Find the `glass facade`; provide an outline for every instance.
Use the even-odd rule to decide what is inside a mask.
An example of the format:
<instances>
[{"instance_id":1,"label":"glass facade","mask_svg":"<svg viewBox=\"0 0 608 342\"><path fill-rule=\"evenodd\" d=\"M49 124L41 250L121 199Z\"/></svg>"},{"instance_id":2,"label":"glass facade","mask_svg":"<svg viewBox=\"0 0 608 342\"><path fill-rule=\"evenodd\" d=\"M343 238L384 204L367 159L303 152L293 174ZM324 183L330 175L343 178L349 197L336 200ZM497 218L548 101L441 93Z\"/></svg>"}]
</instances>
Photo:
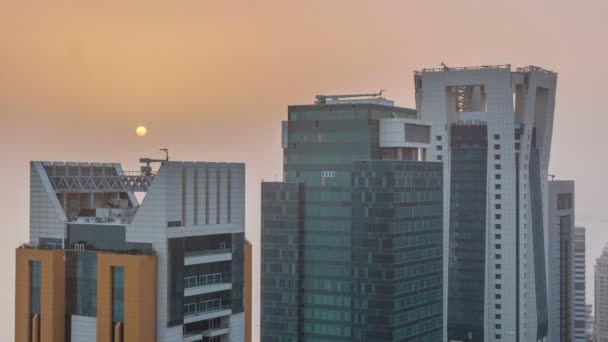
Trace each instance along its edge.
<instances>
[{"instance_id":1,"label":"glass facade","mask_svg":"<svg viewBox=\"0 0 608 342\"><path fill-rule=\"evenodd\" d=\"M30 269L31 275L31 286L30 284L31 292L31 308L30 308L32 315L36 314L41 312L41 268L40 261L31 261L31 271Z\"/></svg>"},{"instance_id":2,"label":"glass facade","mask_svg":"<svg viewBox=\"0 0 608 342\"><path fill-rule=\"evenodd\" d=\"M97 313L96 307L97 303L97 253L93 252L70 252L66 252L66 310L73 315L96 317Z\"/></svg>"},{"instance_id":3,"label":"glass facade","mask_svg":"<svg viewBox=\"0 0 608 342\"><path fill-rule=\"evenodd\" d=\"M124 322L124 267L114 266L111 268L112 272L112 318L114 322Z\"/></svg>"},{"instance_id":4,"label":"glass facade","mask_svg":"<svg viewBox=\"0 0 608 342\"><path fill-rule=\"evenodd\" d=\"M379 118L416 117L415 111L398 108L364 104L290 107L289 120L284 125L284 165L285 183L262 183L262 301L261 340L270 341L436 341L441 339L442 319L441 266L442 198L441 164L399 161L380 161L379 132Z\"/></svg>"},{"instance_id":5,"label":"glass facade","mask_svg":"<svg viewBox=\"0 0 608 342\"><path fill-rule=\"evenodd\" d=\"M487 126L452 126L450 184L449 253L448 276L448 340L458 340L471 342L484 341L485 276L487 184Z\"/></svg>"},{"instance_id":6,"label":"glass facade","mask_svg":"<svg viewBox=\"0 0 608 342\"><path fill-rule=\"evenodd\" d=\"M548 326L547 289L545 262L545 249L543 215L543 207L541 183L540 162L539 150L533 147L530 152L529 175L530 173L530 197L531 209L532 239L534 258L534 284L536 292L537 332L537 339L541 339L547 336L548 332Z\"/></svg>"}]
</instances>

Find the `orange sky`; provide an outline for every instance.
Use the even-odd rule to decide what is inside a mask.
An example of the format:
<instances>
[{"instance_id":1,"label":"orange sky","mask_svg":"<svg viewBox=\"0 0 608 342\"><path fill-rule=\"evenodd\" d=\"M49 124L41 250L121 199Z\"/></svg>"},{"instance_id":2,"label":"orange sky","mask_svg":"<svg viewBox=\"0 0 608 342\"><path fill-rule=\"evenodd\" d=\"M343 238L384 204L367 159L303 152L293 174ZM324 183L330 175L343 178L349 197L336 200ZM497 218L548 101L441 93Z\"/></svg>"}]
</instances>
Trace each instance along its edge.
<instances>
[{"instance_id":1,"label":"orange sky","mask_svg":"<svg viewBox=\"0 0 608 342\"><path fill-rule=\"evenodd\" d=\"M259 180L271 180L281 175L280 125L289 104L310 103L318 93L367 92L386 89L386 95L402 106L413 106L413 69L438 66L442 61L453 66L510 63L515 66L536 64L559 72L556 116L551 173L577 180L577 223L588 227L588 259L596 257L608 237L604 230L608 218L604 216L608 185L603 181L608 165L604 140L608 117L605 104L608 75L607 20L608 2L604 1L348 1L219 1L119 1L0 1L0 140L2 157L0 212L5 233L0 241L0 268L8 281L0 284L0 341L10 341L13 335L14 248L28 237L28 160L120 161L133 170L140 156L160 156L158 148L169 147L172 159L247 162L248 236L259 248ZM150 129L146 138L136 138L134 128L142 123Z\"/></svg>"}]
</instances>

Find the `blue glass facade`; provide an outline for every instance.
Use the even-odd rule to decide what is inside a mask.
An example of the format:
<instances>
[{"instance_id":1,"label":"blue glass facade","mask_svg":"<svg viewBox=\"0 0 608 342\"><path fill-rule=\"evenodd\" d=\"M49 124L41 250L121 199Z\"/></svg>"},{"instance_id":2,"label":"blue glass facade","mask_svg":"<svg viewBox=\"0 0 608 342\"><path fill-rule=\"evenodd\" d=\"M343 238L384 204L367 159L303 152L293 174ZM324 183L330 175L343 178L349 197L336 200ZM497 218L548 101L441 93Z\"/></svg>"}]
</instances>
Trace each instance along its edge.
<instances>
[{"instance_id":1,"label":"blue glass facade","mask_svg":"<svg viewBox=\"0 0 608 342\"><path fill-rule=\"evenodd\" d=\"M284 152L285 183L262 183L262 301L261 340L268 341L435 341L441 340L442 322L442 167L437 163L394 161L380 161L379 132L379 119L393 117L415 118L415 111L399 108L365 104L290 107Z\"/></svg>"},{"instance_id":2,"label":"blue glass facade","mask_svg":"<svg viewBox=\"0 0 608 342\"><path fill-rule=\"evenodd\" d=\"M536 292L537 330L537 339L541 339L547 337L548 333L548 326L547 289L545 262L545 250L542 198L539 152L537 148L532 148L530 155L529 173L530 175L530 194L532 230L532 242L534 254L534 284Z\"/></svg>"},{"instance_id":3,"label":"blue glass facade","mask_svg":"<svg viewBox=\"0 0 608 342\"><path fill-rule=\"evenodd\" d=\"M451 134L450 203L449 238L448 299L448 340L458 340L470 342L484 342L485 276L486 253L487 161L487 126L452 126Z\"/></svg>"}]
</instances>

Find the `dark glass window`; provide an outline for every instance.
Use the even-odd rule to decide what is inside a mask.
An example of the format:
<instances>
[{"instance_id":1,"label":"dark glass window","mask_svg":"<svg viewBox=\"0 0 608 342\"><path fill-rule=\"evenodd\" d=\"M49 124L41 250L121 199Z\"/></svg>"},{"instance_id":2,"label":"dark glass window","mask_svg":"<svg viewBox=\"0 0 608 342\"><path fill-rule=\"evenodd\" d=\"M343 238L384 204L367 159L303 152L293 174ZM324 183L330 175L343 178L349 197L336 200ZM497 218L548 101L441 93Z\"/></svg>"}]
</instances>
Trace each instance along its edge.
<instances>
[{"instance_id":1,"label":"dark glass window","mask_svg":"<svg viewBox=\"0 0 608 342\"><path fill-rule=\"evenodd\" d=\"M558 210L564 210L571 209L572 207L572 194L570 193L559 193L557 202Z\"/></svg>"},{"instance_id":2,"label":"dark glass window","mask_svg":"<svg viewBox=\"0 0 608 342\"><path fill-rule=\"evenodd\" d=\"M119 266L114 266L111 268L112 274L112 316L114 322L124 322L124 268Z\"/></svg>"},{"instance_id":3,"label":"dark glass window","mask_svg":"<svg viewBox=\"0 0 608 342\"><path fill-rule=\"evenodd\" d=\"M31 313L33 314L41 312L41 266L40 261L31 261L30 265L31 269L30 271L31 273Z\"/></svg>"}]
</instances>

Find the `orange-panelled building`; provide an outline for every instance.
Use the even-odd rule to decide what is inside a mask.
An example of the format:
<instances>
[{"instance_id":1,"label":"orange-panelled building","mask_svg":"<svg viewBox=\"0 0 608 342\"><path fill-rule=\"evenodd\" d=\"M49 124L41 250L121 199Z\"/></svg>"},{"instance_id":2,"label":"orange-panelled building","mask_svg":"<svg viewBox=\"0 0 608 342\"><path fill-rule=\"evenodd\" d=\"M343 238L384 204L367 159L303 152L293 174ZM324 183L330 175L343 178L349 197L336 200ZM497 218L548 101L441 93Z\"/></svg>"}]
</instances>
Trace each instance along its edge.
<instances>
[{"instance_id":1,"label":"orange-panelled building","mask_svg":"<svg viewBox=\"0 0 608 342\"><path fill-rule=\"evenodd\" d=\"M231 163L183 162L143 158L141 170L134 172L123 171L118 163L32 162L30 170L30 241L16 249L15 342L136 342L165 341L206 342L251 341L251 245L246 245L244 237L244 164Z\"/></svg>"}]
</instances>

